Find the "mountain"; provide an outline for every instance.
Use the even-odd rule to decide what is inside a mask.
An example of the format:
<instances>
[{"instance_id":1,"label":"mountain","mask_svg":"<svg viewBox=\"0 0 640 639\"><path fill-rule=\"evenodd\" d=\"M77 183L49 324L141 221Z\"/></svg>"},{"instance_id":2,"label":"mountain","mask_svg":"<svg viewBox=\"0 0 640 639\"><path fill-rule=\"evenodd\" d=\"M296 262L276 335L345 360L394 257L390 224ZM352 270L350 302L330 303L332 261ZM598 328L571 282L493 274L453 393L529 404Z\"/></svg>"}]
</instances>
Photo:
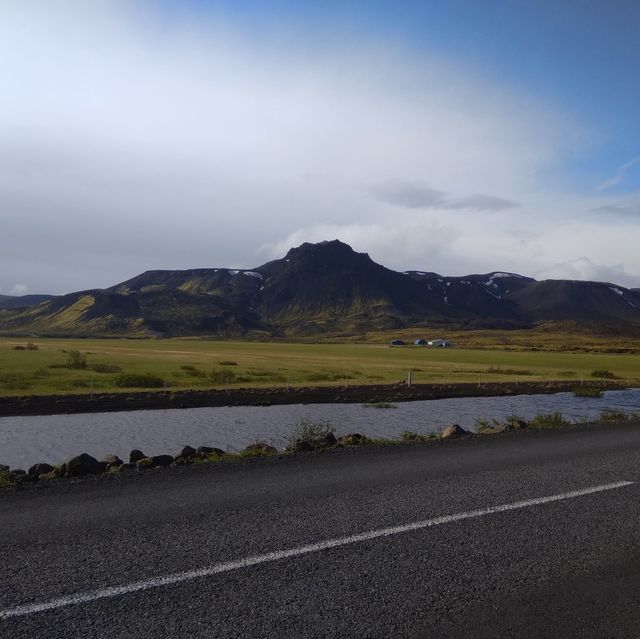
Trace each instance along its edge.
<instances>
[{"instance_id":1,"label":"mountain","mask_svg":"<svg viewBox=\"0 0 640 639\"><path fill-rule=\"evenodd\" d=\"M42 295L37 294L33 295L13 296L4 295L0 295L0 309L11 309L26 308L34 306L44 301L52 299L53 295Z\"/></svg>"},{"instance_id":2,"label":"mountain","mask_svg":"<svg viewBox=\"0 0 640 639\"><path fill-rule=\"evenodd\" d=\"M242 336L294 336L349 333L436 324L460 328L507 328L530 327L546 322L571 323L583 326L612 328L619 332L640 330L640 292L606 283L557 280L539 281L513 273L497 272L452 278L425 271L396 272L374 262L367 254L354 252L349 246L337 240L293 247L284 257L252 269L211 268L174 271L153 269L107 289L88 290L47 299L36 305L16 311L0 311L1 332L49 335L187 336L192 335Z\"/></svg>"}]
</instances>

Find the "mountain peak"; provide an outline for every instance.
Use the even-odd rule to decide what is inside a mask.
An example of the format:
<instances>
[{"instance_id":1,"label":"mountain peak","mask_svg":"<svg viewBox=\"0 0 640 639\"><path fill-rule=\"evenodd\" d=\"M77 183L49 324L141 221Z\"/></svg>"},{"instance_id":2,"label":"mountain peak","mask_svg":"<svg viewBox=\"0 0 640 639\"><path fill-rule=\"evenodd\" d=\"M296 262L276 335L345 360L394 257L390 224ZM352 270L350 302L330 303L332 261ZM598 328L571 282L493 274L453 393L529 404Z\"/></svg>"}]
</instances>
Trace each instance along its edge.
<instances>
[{"instance_id":1,"label":"mountain peak","mask_svg":"<svg viewBox=\"0 0 640 639\"><path fill-rule=\"evenodd\" d=\"M306 242L297 247L290 249L285 257L285 260L292 261L318 261L325 262L337 265L351 263L362 260L371 261L368 254L355 252L352 247L336 238L335 240L327 240L316 243L312 243Z\"/></svg>"}]
</instances>

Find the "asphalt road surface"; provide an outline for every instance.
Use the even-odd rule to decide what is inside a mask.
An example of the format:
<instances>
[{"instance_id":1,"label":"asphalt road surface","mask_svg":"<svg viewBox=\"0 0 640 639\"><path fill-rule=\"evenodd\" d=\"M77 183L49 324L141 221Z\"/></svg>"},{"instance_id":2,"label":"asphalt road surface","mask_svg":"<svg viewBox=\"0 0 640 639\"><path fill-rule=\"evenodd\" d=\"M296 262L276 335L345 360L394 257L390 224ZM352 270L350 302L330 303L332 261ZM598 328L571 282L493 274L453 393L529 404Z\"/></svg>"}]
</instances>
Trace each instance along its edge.
<instances>
[{"instance_id":1,"label":"asphalt road surface","mask_svg":"<svg viewBox=\"0 0 640 639\"><path fill-rule=\"evenodd\" d=\"M331 453L156 471L128 477L66 481L0 492L0 638L128 637L640 637L640 423L540 433L518 433L425 445L336 450Z\"/></svg>"}]
</instances>

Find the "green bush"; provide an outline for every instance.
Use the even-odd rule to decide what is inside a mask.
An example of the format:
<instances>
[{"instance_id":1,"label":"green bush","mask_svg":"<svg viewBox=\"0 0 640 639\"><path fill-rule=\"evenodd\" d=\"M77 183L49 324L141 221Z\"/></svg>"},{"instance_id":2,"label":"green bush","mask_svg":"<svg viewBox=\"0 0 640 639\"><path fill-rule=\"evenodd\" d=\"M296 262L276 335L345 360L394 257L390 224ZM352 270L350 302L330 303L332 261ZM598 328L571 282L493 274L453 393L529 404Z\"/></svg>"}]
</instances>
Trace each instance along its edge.
<instances>
[{"instance_id":1,"label":"green bush","mask_svg":"<svg viewBox=\"0 0 640 639\"><path fill-rule=\"evenodd\" d=\"M209 376L212 382L216 384L225 384L234 382L236 377L234 371L224 369L216 370L215 369L210 372Z\"/></svg>"},{"instance_id":2,"label":"green bush","mask_svg":"<svg viewBox=\"0 0 640 639\"><path fill-rule=\"evenodd\" d=\"M578 386L573 389L574 396L579 397L599 398L602 397L602 390L596 387L582 386Z\"/></svg>"},{"instance_id":3,"label":"green bush","mask_svg":"<svg viewBox=\"0 0 640 639\"><path fill-rule=\"evenodd\" d=\"M621 410L617 409L606 409L601 411L599 417L599 421L610 422L620 422L627 421L640 418L638 414L631 413L627 413Z\"/></svg>"},{"instance_id":4,"label":"green bush","mask_svg":"<svg viewBox=\"0 0 640 639\"><path fill-rule=\"evenodd\" d=\"M618 379L618 377L612 372L608 370L604 369L598 369L591 372L591 377L595 378L610 379Z\"/></svg>"},{"instance_id":5,"label":"green bush","mask_svg":"<svg viewBox=\"0 0 640 639\"><path fill-rule=\"evenodd\" d=\"M300 417L296 423L292 432L285 438L288 446L294 446L297 441L305 441L312 442L323 438L335 432L329 420L321 420L315 421L308 417Z\"/></svg>"},{"instance_id":6,"label":"green bush","mask_svg":"<svg viewBox=\"0 0 640 639\"><path fill-rule=\"evenodd\" d=\"M564 417L560 411L548 414L541 414L534 417L529 423L529 427L533 429L548 429L559 428L568 426L572 423Z\"/></svg>"},{"instance_id":7,"label":"green bush","mask_svg":"<svg viewBox=\"0 0 640 639\"><path fill-rule=\"evenodd\" d=\"M413 431L405 430L400 433L399 437L401 441L406 442L422 442L437 438L437 435L433 433L425 434L420 434Z\"/></svg>"},{"instance_id":8,"label":"green bush","mask_svg":"<svg viewBox=\"0 0 640 639\"><path fill-rule=\"evenodd\" d=\"M91 366L91 370L98 373L114 373L121 372L122 368L119 365L98 363Z\"/></svg>"},{"instance_id":9,"label":"green bush","mask_svg":"<svg viewBox=\"0 0 640 639\"><path fill-rule=\"evenodd\" d=\"M79 370L86 369L88 365L86 356L77 350L68 351L67 368L75 370Z\"/></svg>"},{"instance_id":10,"label":"green bush","mask_svg":"<svg viewBox=\"0 0 640 639\"><path fill-rule=\"evenodd\" d=\"M114 386L121 388L162 388L164 385L164 380L159 376L148 373L141 374L131 373L124 373L117 376L114 381Z\"/></svg>"}]
</instances>

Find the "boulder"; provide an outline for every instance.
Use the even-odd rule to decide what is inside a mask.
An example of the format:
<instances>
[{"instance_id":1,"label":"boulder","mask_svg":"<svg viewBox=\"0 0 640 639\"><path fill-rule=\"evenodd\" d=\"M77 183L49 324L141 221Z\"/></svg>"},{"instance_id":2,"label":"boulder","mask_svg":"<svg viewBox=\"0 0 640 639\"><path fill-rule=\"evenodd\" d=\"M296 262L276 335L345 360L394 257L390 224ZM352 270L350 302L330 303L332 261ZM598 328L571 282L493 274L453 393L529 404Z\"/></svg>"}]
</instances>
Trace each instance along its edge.
<instances>
[{"instance_id":1,"label":"boulder","mask_svg":"<svg viewBox=\"0 0 640 639\"><path fill-rule=\"evenodd\" d=\"M28 476L26 471L22 469L14 469L9 471L9 478L11 481L18 482L24 481Z\"/></svg>"},{"instance_id":2,"label":"boulder","mask_svg":"<svg viewBox=\"0 0 640 639\"><path fill-rule=\"evenodd\" d=\"M457 424L455 424L445 428L440 435L441 439L454 439L464 437L469 435L469 433Z\"/></svg>"},{"instance_id":3,"label":"boulder","mask_svg":"<svg viewBox=\"0 0 640 639\"><path fill-rule=\"evenodd\" d=\"M337 444L343 446L351 446L360 445L363 441L363 436L358 433L353 433L349 434L343 435L337 438Z\"/></svg>"},{"instance_id":4,"label":"boulder","mask_svg":"<svg viewBox=\"0 0 640 639\"><path fill-rule=\"evenodd\" d=\"M60 467L59 472L60 476L67 477L78 477L87 475L91 475L103 473L106 469L106 465L86 453L84 453L69 460Z\"/></svg>"},{"instance_id":5,"label":"boulder","mask_svg":"<svg viewBox=\"0 0 640 639\"><path fill-rule=\"evenodd\" d=\"M197 452L194 448L188 445L184 446L178 456L179 457L187 458L196 456Z\"/></svg>"},{"instance_id":6,"label":"boulder","mask_svg":"<svg viewBox=\"0 0 640 639\"><path fill-rule=\"evenodd\" d=\"M251 444L244 449L244 452L248 453L252 455L272 455L278 452L276 448L264 442L256 442Z\"/></svg>"},{"instance_id":7,"label":"boulder","mask_svg":"<svg viewBox=\"0 0 640 639\"><path fill-rule=\"evenodd\" d=\"M102 462L106 464L107 468L116 467L122 466L124 464L123 460L116 455L108 454L103 458Z\"/></svg>"},{"instance_id":8,"label":"boulder","mask_svg":"<svg viewBox=\"0 0 640 639\"><path fill-rule=\"evenodd\" d=\"M10 473L10 467L6 465L0 464L0 474Z\"/></svg>"},{"instance_id":9,"label":"boulder","mask_svg":"<svg viewBox=\"0 0 640 639\"><path fill-rule=\"evenodd\" d=\"M45 473L39 475L39 480L44 481L52 480L57 478L59 477L58 472L55 468L52 471Z\"/></svg>"},{"instance_id":10,"label":"boulder","mask_svg":"<svg viewBox=\"0 0 640 639\"><path fill-rule=\"evenodd\" d=\"M225 454L224 450L218 448L205 446L200 446L197 450L197 454L204 457L208 456L213 455L221 456Z\"/></svg>"},{"instance_id":11,"label":"boulder","mask_svg":"<svg viewBox=\"0 0 640 639\"><path fill-rule=\"evenodd\" d=\"M141 459L140 459L136 462L136 466L141 469L152 468L156 465L156 464L153 459L154 458L145 457Z\"/></svg>"},{"instance_id":12,"label":"boulder","mask_svg":"<svg viewBox=\"0 0 640 639\"><path fill-rule=\"evenodd\" d=\"M158 455L151 458L154 463L154 466L167 466L171 464L174 460L173 456L169 455Z\"/></svg>"},{"instance_id":13,"label":"boulder","mask_svg":"<svg viewBox=\"0 0 640 639\"><path fill-rule=\"evenodd\" d=\"M133 449L130 453L129 458L129 462L133 464L135 464L136 463L142 459L146 458L146 455L141 451L137 449Z\"/></svg>"},{"instance_id":14,"label":"boulder","mask_svg":"<svg viewBox=\"0 0 640 639\"><path fill-rule=\"evenodd\" d=\"M49 464L45 463L37 463L29 468L28 475L34 478L39 478L41 475L49 473L54 470L54 467Z\"/></svg>"}]
</instances>

